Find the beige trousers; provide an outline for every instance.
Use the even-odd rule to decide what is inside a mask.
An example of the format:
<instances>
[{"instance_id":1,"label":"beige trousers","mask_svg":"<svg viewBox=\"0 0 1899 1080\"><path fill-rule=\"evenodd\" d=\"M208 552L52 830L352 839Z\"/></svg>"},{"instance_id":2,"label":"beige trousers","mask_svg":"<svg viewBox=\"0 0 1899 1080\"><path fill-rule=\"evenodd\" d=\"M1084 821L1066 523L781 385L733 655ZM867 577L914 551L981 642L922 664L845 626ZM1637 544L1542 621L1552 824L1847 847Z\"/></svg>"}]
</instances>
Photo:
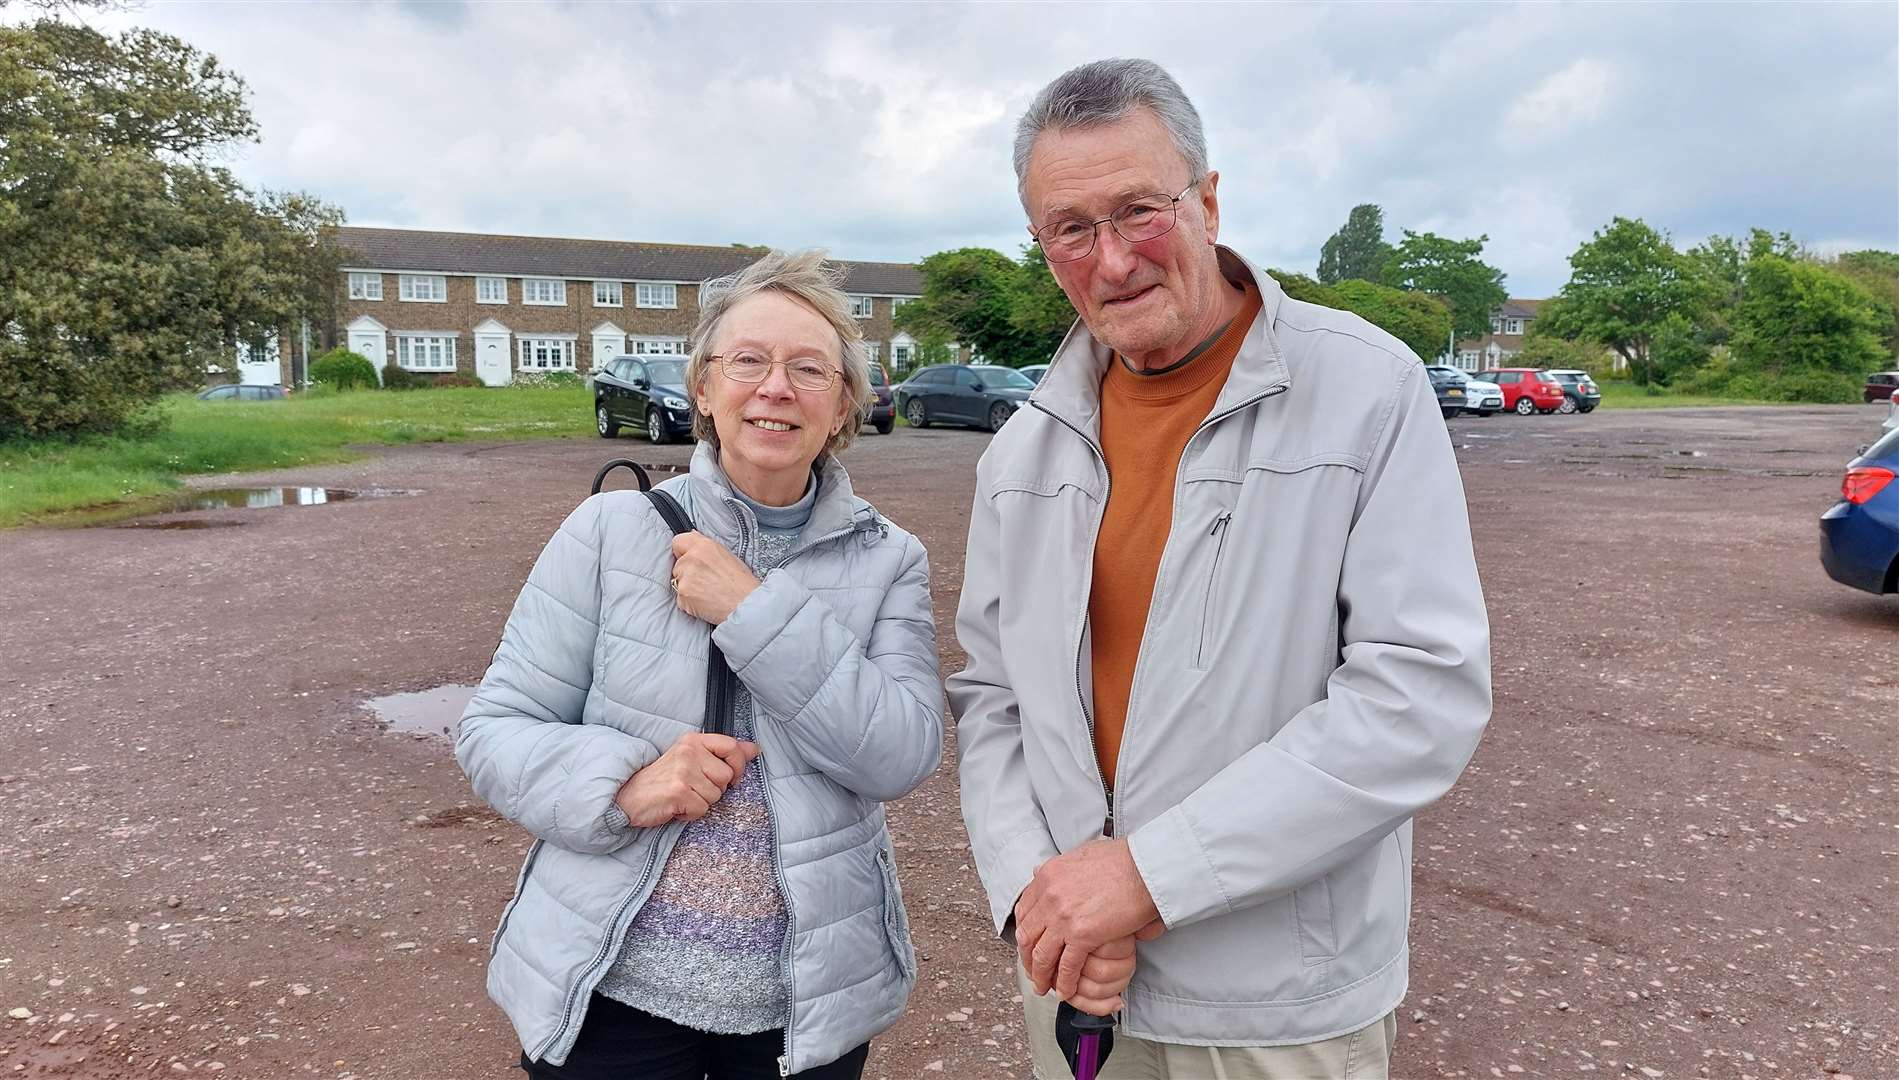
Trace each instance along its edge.
<instances>
[{"instance_id":1,"label":"beige trousers","mask_svg":"<svg viewBox=\"0 0 1899 1080\"><path fill-rule=\"evenodd\" d=\"M1215 1047L1153 1042L1117 1033L1110 1057L1098 1080L1389 1080L1389 1063L1397 1032L1394 1012L1360 1030L1315 1043L1264 1047ZM1059 999L1052 995L1036 997L1024 971L1018 970L1035 1080L1073 1080L1053 1033Z\"/></svg>"}]
</instances>

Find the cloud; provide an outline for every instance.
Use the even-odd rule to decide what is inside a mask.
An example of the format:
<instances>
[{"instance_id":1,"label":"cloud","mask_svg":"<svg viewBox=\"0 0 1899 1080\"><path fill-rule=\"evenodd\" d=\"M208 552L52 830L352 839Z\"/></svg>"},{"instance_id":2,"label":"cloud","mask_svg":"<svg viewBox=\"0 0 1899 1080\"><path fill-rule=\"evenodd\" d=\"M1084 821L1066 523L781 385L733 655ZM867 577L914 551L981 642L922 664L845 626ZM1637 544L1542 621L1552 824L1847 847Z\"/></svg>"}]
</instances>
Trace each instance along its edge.
<instances>
[{"instance_id":1,"label":"cloud","mask_svg":"<svg viewBox=\"0 0 1899 1080\"><path fill-rule=\"evenodd\" d=\"M687 242L827 246L843 257L904 260L977 243L1014 253L1025 239L1009 156L1014 121L1043 82L1076 63L1135 50L1166 65L1197 102L1221 179L1223 238L1264 264L1311 271L1322 243L1360 201L1384 205L1388 226L1491 238L1487 250L1519 295L1546 295L1567 279L1567 254L1614 215L1641 217L1685 242L1758 225L1817 242L1899 245L1899 58L1890 9L1867 5L988 5L173 4L94 18L103 25L153 25L210 51L248 78L264 138L232 163L251 184L316 193L364 224Z\"/></svg>"}]
</instances>

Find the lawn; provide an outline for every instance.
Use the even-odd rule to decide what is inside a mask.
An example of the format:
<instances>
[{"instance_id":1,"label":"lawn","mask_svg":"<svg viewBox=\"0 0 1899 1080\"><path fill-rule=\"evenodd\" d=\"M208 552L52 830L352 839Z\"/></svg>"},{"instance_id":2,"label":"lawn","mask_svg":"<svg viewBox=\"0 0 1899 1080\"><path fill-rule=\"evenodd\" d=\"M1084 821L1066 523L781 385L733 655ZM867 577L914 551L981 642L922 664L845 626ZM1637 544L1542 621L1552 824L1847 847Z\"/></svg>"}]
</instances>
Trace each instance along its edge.
<instances>
[{"instance_id":1,"label":"lawn","mask_svg":"<svg viewBox=\"0 0 1899 1080\"><path fill-rule=\"evenodd\" d=\"M1623 381L1598 381L1603 397L1601 405L1608 408L1652 408L1675 407L1740 406L1746 405L1759 406L1783 404L1750 399L1728 398L1667 392L1651 393L1645 388Z\"/></svg>"},{"instance_id":2,"label":"lawn","mask_svg":"<svg viewBox=\"0 0 1899 1080\"><path fill-rule=\"evenodd\" d=\"M10 527L65 511L162 495L178 488L185 475L270 469L349 460L362 455L352 447L409 443L559 437L592 433L591 392L585 384L551 387L429 389L409 392L307 393L273 402L202 402L184 394L166 399L159 408L168 425L150 439L96 438L77 442L0 443L0 527Z\"/></svg>"}]
</instances>

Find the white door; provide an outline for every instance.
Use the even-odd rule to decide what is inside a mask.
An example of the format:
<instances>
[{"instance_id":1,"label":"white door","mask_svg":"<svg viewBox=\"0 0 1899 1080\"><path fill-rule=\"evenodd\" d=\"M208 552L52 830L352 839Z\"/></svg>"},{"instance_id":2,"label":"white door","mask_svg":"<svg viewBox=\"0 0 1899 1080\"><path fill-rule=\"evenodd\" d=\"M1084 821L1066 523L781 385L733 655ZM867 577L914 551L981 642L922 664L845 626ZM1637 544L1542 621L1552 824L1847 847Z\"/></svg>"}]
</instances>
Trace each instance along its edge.
<instances>
[{"instance_id":1,"label":"white door","mask_svg":"<svg viewBox=\"0 0 1899 1080\"><path fill-rule=\"evenodd\" d=\"M348 350L358 354L369 360L379 373L381 369L387 361L384 331L377 329L351 329L348 334Z\"/></svg>"},{"instance_id":2,"label":"white door","mask_svg":"<svg viewBox=\"0 0 1899 1080\"><path fill-rule=\"evenodd\" d=\"M512 370L509 337L504 334L479 334L476 338L476 374L483 384L489 386L503 386L510 384Z\"/></svg>"},{"instance_id":3,"label":"white door","mask_svg":"<svg viewBox=\"0 0 1899 1080\"><path fill-rule=\"evenodd\" d=\"M278 341L274 334L266 338L256 343L239 343L237 347L238 381L245 385L257 385L274 386L283 383L279 361Z\"/></svg>"}]
</instances>

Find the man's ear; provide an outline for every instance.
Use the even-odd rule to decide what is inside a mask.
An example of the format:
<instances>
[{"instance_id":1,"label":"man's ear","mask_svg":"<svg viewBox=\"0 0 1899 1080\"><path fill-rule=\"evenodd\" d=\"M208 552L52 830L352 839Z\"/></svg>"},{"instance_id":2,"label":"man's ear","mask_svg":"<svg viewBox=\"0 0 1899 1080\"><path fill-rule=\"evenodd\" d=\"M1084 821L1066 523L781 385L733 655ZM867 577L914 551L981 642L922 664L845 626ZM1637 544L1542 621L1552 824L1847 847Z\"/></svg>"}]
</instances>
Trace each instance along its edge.
<instances>
[{"instance_id":1,"label":"man's ear","mask_svg":"<svg viewBox=\"0 0 1899 1080\"><path fill-rule=\"evenodd\" d=\"M1219 219L1219 208L1217 190L1219 175L1217 171L1209 171L1205 179L1199 187L1201 204L1205 221L1205 238L1208 245L1217 244Z\"/></svg>"}]
</instances>

